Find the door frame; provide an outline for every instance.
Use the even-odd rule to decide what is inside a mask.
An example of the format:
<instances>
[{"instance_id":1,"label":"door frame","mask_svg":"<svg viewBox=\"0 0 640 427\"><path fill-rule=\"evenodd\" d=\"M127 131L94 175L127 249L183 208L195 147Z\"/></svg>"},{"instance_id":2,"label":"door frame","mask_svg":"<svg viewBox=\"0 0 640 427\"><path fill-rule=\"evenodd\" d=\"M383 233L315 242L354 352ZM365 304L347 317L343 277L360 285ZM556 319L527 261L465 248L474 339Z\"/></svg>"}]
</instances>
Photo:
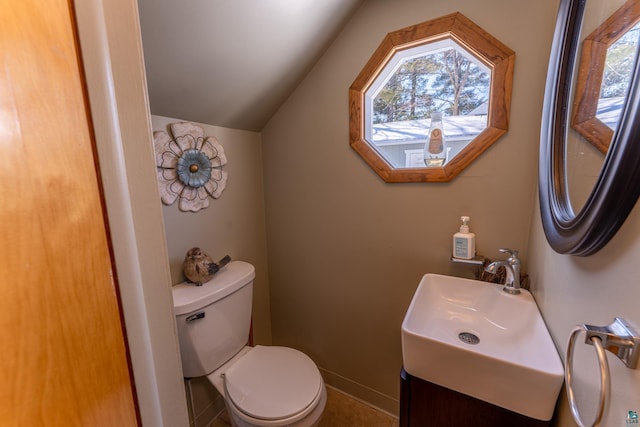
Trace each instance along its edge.
<instances>
[{"instance_id":1,"label":"door frame","mask_svg":"<svg viewBox=\"0 0 640 427\"><path fill-rule=\"evenodd\" d=\"M152 142L152 131L137 4L135 0L85 0L74 2L80 43L107 211L132 367L143 426L185 426L189 423L171 291L171 280L160 198L158 191Z\"/></svg>"}]
</instances>

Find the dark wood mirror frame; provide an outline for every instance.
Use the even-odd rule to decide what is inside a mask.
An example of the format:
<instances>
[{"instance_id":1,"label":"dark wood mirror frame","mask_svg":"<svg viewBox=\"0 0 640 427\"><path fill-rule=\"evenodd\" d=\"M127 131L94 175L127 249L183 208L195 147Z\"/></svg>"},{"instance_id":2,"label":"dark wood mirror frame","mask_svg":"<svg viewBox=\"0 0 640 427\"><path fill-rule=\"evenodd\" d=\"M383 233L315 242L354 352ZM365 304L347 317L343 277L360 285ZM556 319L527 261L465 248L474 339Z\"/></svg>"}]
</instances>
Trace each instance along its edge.
<instances>
[{"instance_id":1,"label":"dark wood mirror frame","mask_svg":"<svg viewBox=\"0 0 640 427\"><path fill-rule=\"evenodd\" d=\"M540 148L539 195L542 224L549 244L558 253L586 256L597 252L614 236L634 206L640 193L640 87L638 61L636 61L627 99L622 112L618 128L614 134L601 171L587 200L580 212L574 215L567 188L566 163L565 159L567 118L575 54L579 42L580 28L586 0L561 0L556 25L548 71L543 109Z\"/></svg>"},{"instance_id":2,"label":"dark wood mirror frame","mask_svg":"<svg viewBox=\"0 0 640 427\"><path fill-rule=\"evenodd\" d=\"M349 89L350 137L350 145L385 182L442 182L449 181L457 175L508 130L509 114L515 55L513 51L460 13L454 13L446 16L392 32L386 36ZM443 39L451 38L485 63L492 71L488 119L487 127L477 136L453 159L443 167L395 169L376 152L364 138L365 120L364 94L380 72L395 53L401 50Z\"/></svg>"},{"instance_id":3,"label":"dark wood mirror frame","mask_svg":"<svg viewBox=\"0 0 640 427\"><path fill-rule=\"evenodd\" d=\"M597 108L604 74L607 52L610 46L640 21L640 0L629 0L588 36L583 40L576 83L575 96L571 126L603 153L607 153L614 131L608 126L596 117Z\"/></svg>"}]
</instances>

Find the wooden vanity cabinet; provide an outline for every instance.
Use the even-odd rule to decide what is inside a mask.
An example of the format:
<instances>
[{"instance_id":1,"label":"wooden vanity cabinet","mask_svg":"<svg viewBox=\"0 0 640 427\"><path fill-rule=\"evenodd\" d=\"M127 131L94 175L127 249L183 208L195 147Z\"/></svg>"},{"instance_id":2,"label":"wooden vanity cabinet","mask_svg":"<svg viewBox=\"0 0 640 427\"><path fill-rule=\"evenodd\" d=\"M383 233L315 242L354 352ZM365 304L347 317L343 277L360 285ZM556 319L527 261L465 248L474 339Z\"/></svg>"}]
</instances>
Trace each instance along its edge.
<instances>
[{"instance_id":1,"label":"wooden vanity cabinet","mask_svg":"<svg viewBox=\"0 0 640 427\"><path fill-rule=\"evenodd\" d=\"M548 427L552 426L552 420L544 421L533 419L483 401L412 376L402 369L401 374L400 427ZM526 394L521 398L526 399Z\"/></svg>"}]
</instances>

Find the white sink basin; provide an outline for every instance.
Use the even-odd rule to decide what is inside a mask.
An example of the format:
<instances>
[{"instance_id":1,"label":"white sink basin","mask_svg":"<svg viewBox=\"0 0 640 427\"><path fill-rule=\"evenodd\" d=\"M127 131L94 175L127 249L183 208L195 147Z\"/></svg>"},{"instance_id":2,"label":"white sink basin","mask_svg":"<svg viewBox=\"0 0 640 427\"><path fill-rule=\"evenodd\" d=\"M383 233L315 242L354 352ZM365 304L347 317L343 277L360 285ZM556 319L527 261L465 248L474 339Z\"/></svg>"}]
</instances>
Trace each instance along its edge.
<instances>
[{"instance_id":1,"label":"white sink basin","mask_svg":"<svg viewBox=\"0 0 640 427\"><path fill-rule=\"evenodd\" d=\"M411 375L538 420L548 420L552 417L557 397L563 383L564 372L562 362L531 294L524 289L520 295L511 295L503 291L501 285L480 281L426 273L422 278L402 323L402 345L404 369ZM476 344L462 341L459 334L473 342L472 334L480 339Z\"/></svg>"}]
</instances>

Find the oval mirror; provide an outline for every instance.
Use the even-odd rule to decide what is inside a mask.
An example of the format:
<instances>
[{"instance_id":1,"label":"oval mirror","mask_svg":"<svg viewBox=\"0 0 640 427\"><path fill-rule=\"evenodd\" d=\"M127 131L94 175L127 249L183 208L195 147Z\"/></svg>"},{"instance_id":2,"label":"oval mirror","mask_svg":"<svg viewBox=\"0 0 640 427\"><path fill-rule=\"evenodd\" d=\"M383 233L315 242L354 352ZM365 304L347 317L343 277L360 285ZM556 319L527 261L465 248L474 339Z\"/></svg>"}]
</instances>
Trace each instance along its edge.
<instances>
[{"instance_id":1,"label":"oval mirror","mask_svg":"<svg viewBox=\"0 0 640 427\"><path fill-rule=\"evenodd\" d=\"M640 97L638 77L637 39L633 49L627 50L618 64L631 62L622 94L614 101L601 94L607 89L600 66L595 66L594 56L598 56L600 62L611 62L606 52L631 29L639 19L633 17L639 1L594 0L588 4L586 0L561 0L556 25L548 71L542 120L540 150L539 192L542 223L548 242L556 252L581 256L593 254L604 246L618 230L635 204L640 192L640 122L636 117L640 111ZM578 128L575 117L585 113L589 109L592 123L597 120L604 126L609 127L609 136ZM610 128L597 112L607 103L619 111ZM582 159L589 156L589 146L600 153L606 153L601 160L590 162L591 170L576 172L584 163ZM588 68L573 69L577 62L591 64ZM604 28L608 29L607 39L598 38ZM631 26L621 23L635 20ZM575 119L569 127L569 116ZM596 139L606 143L598 146ZM592 94L584 94L588 88ZM595 49L593 44L602 44Z\"/></svg>"},{"instance_id":2,"label":"oval mirror","mask_svg":"<svg viewBox=\"0 0 640 427\"><path fill-rule=\"evenodd\" d=\"M507 131L515 53L460 13L455 13L390 33L385 38L352 85L349 92L350 114L350 144L386 182L408 182L449 181Z\"/></svg>"}]
</instances>

